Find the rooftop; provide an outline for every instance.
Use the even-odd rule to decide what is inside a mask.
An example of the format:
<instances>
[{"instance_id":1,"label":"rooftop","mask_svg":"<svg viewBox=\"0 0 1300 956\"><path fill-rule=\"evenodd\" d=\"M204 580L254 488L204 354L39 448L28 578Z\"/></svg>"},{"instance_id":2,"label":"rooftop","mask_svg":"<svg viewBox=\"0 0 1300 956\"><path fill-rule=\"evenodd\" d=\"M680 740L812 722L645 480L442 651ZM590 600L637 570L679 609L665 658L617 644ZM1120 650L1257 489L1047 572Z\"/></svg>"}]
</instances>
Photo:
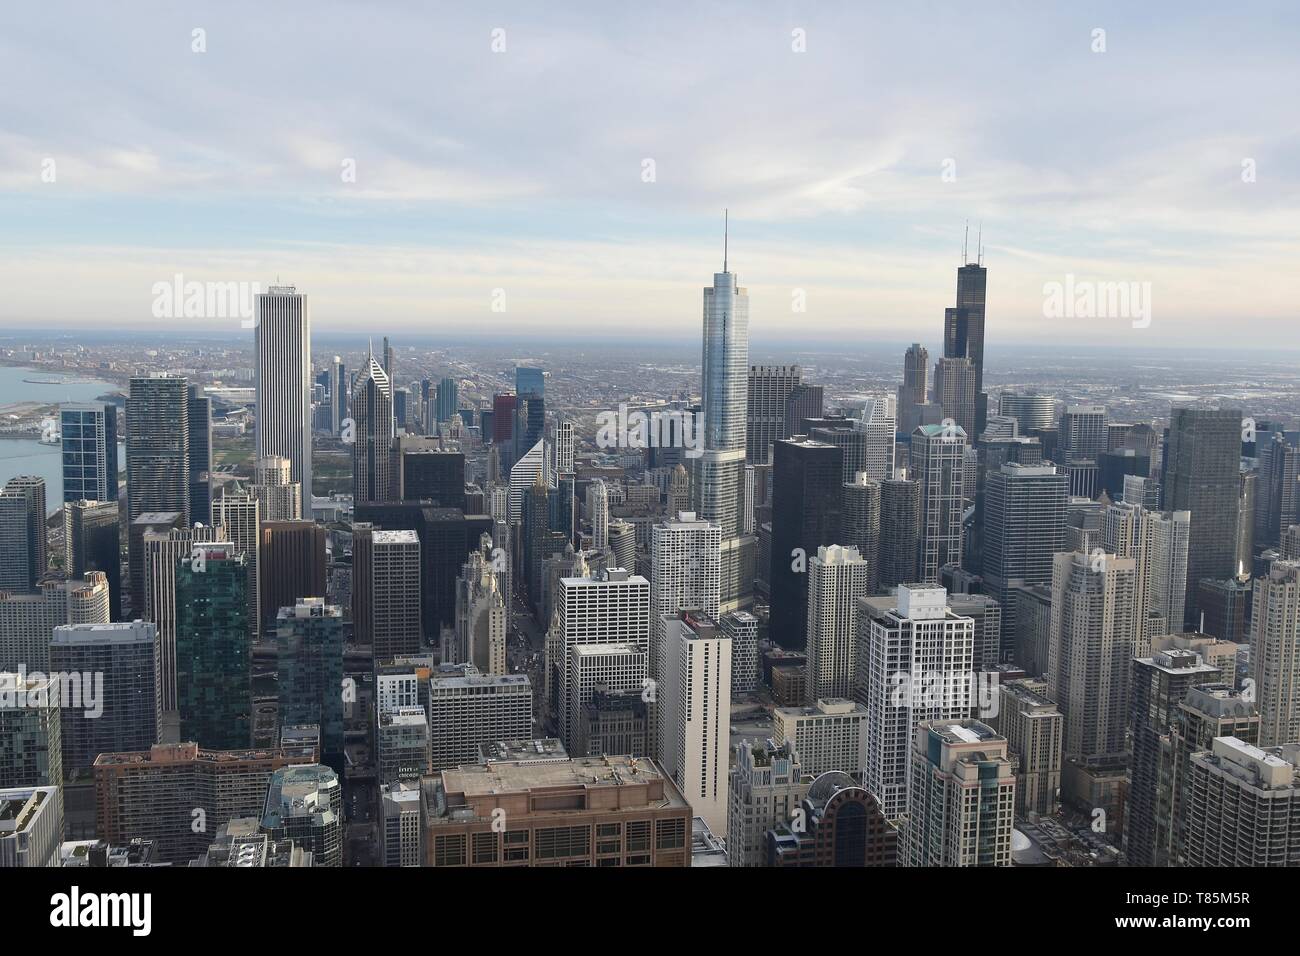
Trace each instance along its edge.
<instances>
[{"instance_id":1,"label":"rooftop","mask_svg":"<svg viewBox=\"0 0 1300 956\"><path fill-rule=\"evenodd\" d=\"M521 739L484 742L479 744L479 761L484 764L496 761L512 762L549 759L558 760L568 759L568 755L561 741L555 738L544 738L540 739Z\"/></svg>"},{"instance_id":2,"label":"rooftop","mask_svg":"<svg viewBox=\"0 0 1300 956\"><path fill-rule=\"evenodd\" d=\"M482 795L520 793L538 789L609 788L664 779L660 770L651 759L625 756L582 757L559 761L520 760L516 761L496 761L485 764L467 765L442 771L440 775L426 780L441 781L444 792L462 794L469 798ZM674 789L665 791L668 803L685 805Z\"/></svg>"}]
</instances>

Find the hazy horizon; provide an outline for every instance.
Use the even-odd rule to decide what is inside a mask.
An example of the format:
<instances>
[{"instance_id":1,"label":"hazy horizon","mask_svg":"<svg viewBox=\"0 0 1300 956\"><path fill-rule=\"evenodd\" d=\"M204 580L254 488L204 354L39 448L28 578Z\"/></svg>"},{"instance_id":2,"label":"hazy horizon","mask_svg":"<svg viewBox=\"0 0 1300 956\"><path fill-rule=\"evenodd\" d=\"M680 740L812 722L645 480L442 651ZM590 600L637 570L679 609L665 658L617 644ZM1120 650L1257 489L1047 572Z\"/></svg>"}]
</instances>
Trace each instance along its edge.
<instances>
[{"instance_id":1,"label":"hazy horizon","mask_svg":"<svg viewBox=\"0 0 1300 956\"><path fill-rule=\"evenodd\" d=\"M653 16L615 9L570 10L506 4L488 11L391 9L371 23L350 3L133 5L134 16L84 2L34 9L0 38L0 189L8 211L0 225L0 327L151 329L157 282L291 283L310 295L318 334L368 325L378 334L447 334L476 323L516 335L699 336L701 290L721 267L723 208L731 209L730 266L750 292L753 341L923 341L951 304L967 220L972 259L981 228L988 281L987 348L1098 337L1122 348L1285 341L1294 327L1295 215L1300 189L1297 43L1300 12L1284 2L1150 11L1110 2L1075 8L936 6L926 19L890 6L666 5ZM1146 289L1151 321L1044 318L1047 283L1132 283ZM170 320L238 335L238 323Z\"/></svg>"}]
</instances>

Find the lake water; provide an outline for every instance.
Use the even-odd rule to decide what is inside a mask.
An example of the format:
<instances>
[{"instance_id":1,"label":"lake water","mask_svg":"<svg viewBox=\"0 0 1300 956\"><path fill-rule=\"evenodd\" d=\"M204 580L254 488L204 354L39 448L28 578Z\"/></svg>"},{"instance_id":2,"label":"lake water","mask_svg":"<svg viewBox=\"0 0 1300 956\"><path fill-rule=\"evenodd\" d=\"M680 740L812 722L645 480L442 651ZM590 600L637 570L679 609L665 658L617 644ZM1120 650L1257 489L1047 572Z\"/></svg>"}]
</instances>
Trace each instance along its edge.
<instances>
[{"instance_id":1,"label":"lake water","mask_svg":"<svg viewBox=\"0 0 1300 956\"><path fill-rule=\"evenodd\" d=\"M100 381L46 385L24 382L23 378L50 379L60 377L55 373L25 368L0 366L0 406L26 402L49 404L68 402L92 401L117 389L114 384ZM35 439L0 439L0 485L17 475L35 475L45 479L47 507L52 515L62 504L62 463L60 446L42 444ZM118 459L120 472L125 468L125 448L119 443Z\"/></svg>"}]
</instances>

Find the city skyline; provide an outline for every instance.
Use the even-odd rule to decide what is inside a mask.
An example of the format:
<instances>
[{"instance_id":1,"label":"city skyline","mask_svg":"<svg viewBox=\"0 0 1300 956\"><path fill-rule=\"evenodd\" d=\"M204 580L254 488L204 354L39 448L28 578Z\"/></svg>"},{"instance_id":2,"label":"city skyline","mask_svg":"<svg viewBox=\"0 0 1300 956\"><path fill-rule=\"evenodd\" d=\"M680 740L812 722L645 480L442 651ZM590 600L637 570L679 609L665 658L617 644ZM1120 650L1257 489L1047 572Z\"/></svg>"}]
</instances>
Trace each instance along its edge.
<instances>
[{"instance_id":1,"label":"city skyline","mask_svg":"<svg viewBox=\"0 0 1300 956\"><path fill-rule=\"evenodd\" d=\"M969 924L970 899L1022 941L1043 928L1286 928L1280 884L1243 868L1300 867L1300 345L1290 329L1296 252L1288 200L1300 195L1289 99L1300 14L1262 2L1273 19L1192 9L776 6L722 0L696 8L428 10L424 5L140 6L118 17L88 10L63 44L42 10L0 36L0 149L0 247L0 580L0 870L26 870L14 909L50 926L185 931L204 921L201 868L336 868L340 917L384 934L426 878L356 879L370 868L533 869L548 892L574 867L613 889L625 868L701 869L772 895L765 869L816 869L888 919ZM297 901L320 887L285 877L255 919L335 937ZM840 901L812 886L817 901L781 910L810 924ZM45 83L15 100L5 55ZM502 899L604 901L560 892Z\"/></svg>"}]
</instances>

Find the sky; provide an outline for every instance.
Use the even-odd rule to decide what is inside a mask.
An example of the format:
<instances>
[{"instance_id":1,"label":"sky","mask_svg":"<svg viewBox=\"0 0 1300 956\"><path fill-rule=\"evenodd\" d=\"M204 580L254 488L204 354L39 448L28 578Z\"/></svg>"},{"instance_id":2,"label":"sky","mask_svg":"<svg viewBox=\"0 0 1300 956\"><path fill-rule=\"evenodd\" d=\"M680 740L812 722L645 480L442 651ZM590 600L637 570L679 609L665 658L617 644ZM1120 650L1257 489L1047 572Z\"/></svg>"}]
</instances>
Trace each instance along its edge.
<instances>
[{"instance_id":1,"label":"sky","mask_svg":"<svg viewBox=\"0 0 1300 956\"><path fill-rule=\"evenodd\" d=\"M1293 3L487 3L51 3L6 5L0 31L0 328L243 330L228 315L156 315L159 282L288 284L308 294L318 331L433 335L479 329L531 335L683 338L701 327L701 290L721 268L723 209L730 209L730 267L749 291L753 339L856 343L936 339L953 296L967 222L971 255L981 234L988 273L987 344L1113 340L1117 346L1300 346L1296 317L1300 206L1300 6ZM1122 282L1135 296L1127 310L1053 314L1049 289Z\"/></svg>"}]
</instances>

